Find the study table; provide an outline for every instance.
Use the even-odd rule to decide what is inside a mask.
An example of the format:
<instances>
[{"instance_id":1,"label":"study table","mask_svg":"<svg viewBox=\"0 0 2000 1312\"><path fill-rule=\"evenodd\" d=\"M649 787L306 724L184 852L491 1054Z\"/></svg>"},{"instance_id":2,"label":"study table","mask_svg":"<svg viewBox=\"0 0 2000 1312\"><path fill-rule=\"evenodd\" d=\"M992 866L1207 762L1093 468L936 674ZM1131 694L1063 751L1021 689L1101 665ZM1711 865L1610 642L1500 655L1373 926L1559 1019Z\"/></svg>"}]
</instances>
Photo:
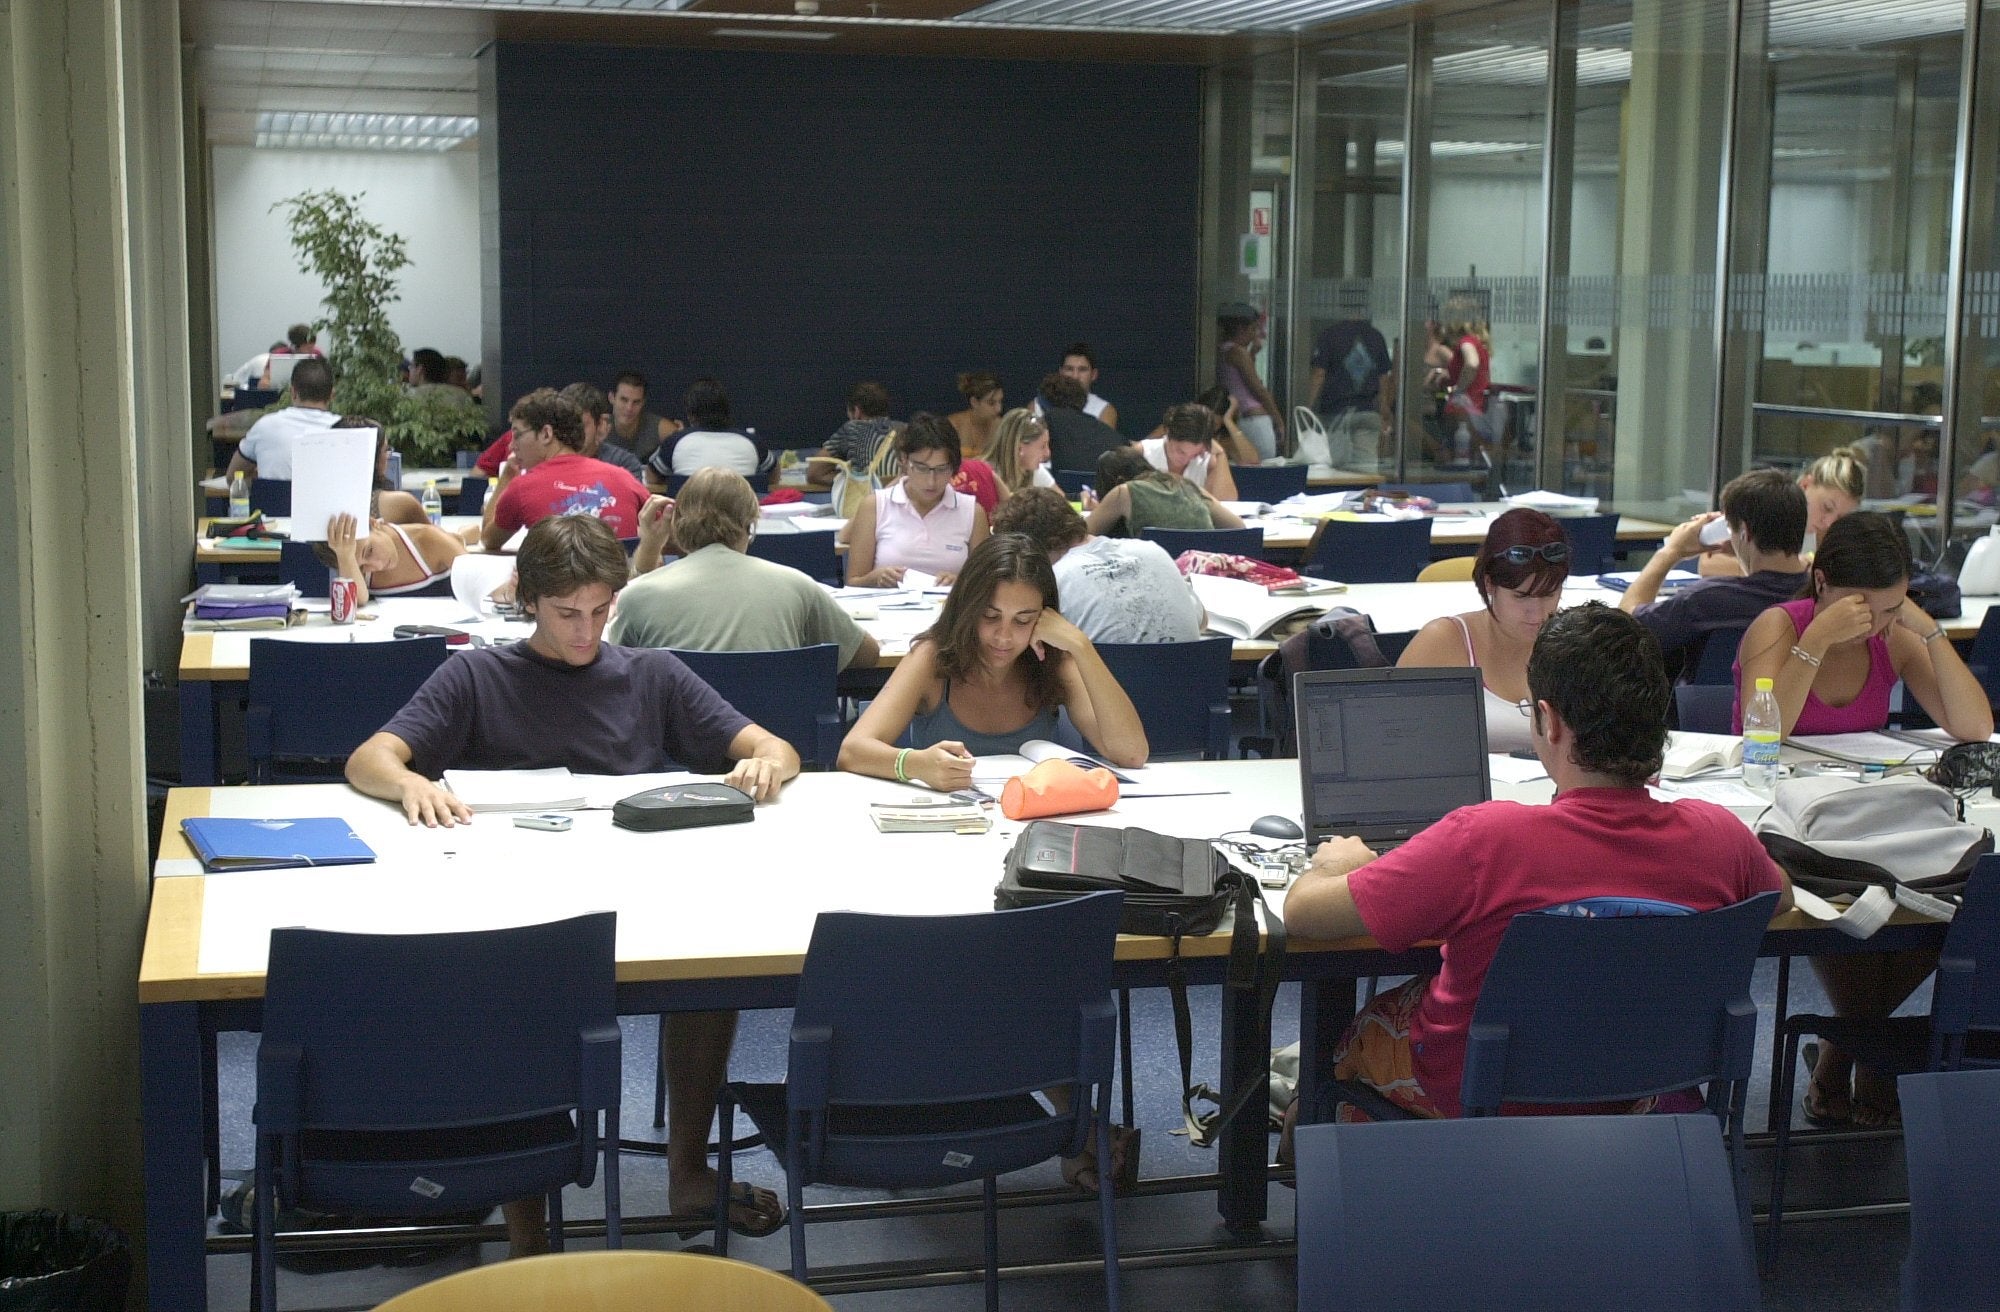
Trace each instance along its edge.
<instances>
[{"instance_id":1,"label":"study table","mask_svg":"<svg viewBox=\"0 0 2000 1312\"><path fill-rule=\"evenodd\" d=\"M260 573L274 582L281 548L224 546L223 540L212 537L212 525L227 517L205 516L197 520L194 558L197 584L248 581L247 574ZM482 522L480 516L444 515L439 525L448 532L461 533L467 528L477 528ZM289 536L291 520L284 516L266 516L262 522L273 532Z\"/></svg>"},{"instance_id":2,"label":"study table","mask_svg":"<svg viewBox=\"0 0 2000 1312\"><path fill-rule=\"evenodd\" d=\"M154 1312L200 1312L205 1306L204 1036L258 1028L269 930L297 924L348 931L433 932L533 923L605 908L618 911L618 1001L622 1014L789 1006L816 914L833 908L923 915L988 911L1003 854L1019 827L999 816L987 835L876 833L866 805L911 791L886 781L839 774L802 775L745 825L641 835L613 828L607 811L582 811L569 834L524 831L494 814L453 830L410 828L398 809L338 785L176 790L169 797L139 977L149 1301ZM1143 776L1155 787L1223 790L1182 796L1131 797L1078 823L1140 826L1189 838L1222 835L1265 813L1299 814L1298 763L1282 760L1157 765ZM200 814L245 817L342 816L379 856L376 864L205 876L180 835L179 820ZM1434 948L1390 955L1367 941L1317 942L1292 937L1283 973L1301 982L1302 1069L1309 1075L1353 1012L1353 983L1362 977L1435 968ZM1247 1115L1226 1130L1218 1148L1219 1212L1235 1235L1255 1236L1266 1213L1269 1140L1263 1115ZM1776 918L1765 938L1764 955L1891 950L1940 943L1944 925L1901 912L1871 940L1854 940L1795 911ZM1249 997L1225 998L1220 1038L1224 1087L1264 1071L1270 1039ZM1116 948L1116 981L1131 988L1162 984L1169 943L1157 937L1121 937ZM1180 945L1194 983L1222 978L1229 938L1221 931ZM1494 795L1530 803L1548 800L1546 780L1494 784Z\"/></svg>"},{"instance_id":3,"label":"study table","mask_svg":"<svg viewBox=\"0 0 2000 1312\"><path fill-rule=\"evenodd\" d=\"M452 598L372 598L356 625L334 626L323 612L314 611L304 624L280 630L185 632L178 665L181 782L194 785L220 782L219 713L224 699L240 695L248 678L250 642L256 638L325 642L387 641L398 623L429 623L464 629L491 641L511 641L528 636L529 625L489 617L471 623L465 607ZM1344 592L1319 594L1310 599L1316 606L1347 606L1373 617L1378 632L1410 632L1439 617L1481 609L1475 586L1467 582L1350 585ZM910 640L932 623L935 608L895 606L895 598L857 598L844 603L882 646L876 669L892 670L907 652ZM1942 622L1951 641L1974 637L1986 612L2000 597L1966 597L1960 618ZM1561 598L1565 606L1594 600L1616 605L1619 594L1581 576L1566 582ZM1275 641L1237 640L1233 653L1239 669L1246 669L1276 649Z\"/></svg>"}]
</instances>

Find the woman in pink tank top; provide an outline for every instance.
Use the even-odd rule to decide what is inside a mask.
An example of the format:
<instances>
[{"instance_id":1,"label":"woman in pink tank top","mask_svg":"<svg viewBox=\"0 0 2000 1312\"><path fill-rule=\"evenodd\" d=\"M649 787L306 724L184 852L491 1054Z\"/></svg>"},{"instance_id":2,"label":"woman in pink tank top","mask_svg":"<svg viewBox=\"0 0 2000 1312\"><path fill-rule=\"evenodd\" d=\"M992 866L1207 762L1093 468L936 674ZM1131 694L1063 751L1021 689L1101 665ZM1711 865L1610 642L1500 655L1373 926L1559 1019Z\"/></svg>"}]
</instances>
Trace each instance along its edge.
<instances>
[{"instance_id":1,"label":"woman in pink tank top","mask_svg":"<svg viewBox=\"0 0 2000 1312\"><path fill-rule=\"evenodd\" d=\"M1899 678L1916 702L1950 735L1963 741L1983 741L1993 734L1993 718L1984 690L1959 657L1939 625L1906 597L1912 559L1899 526L1880 514L1859 511L1834 522L1820 541L1810 576L1810 595L1769 609L1749 627L1739 649L1737 728L1742 694L1759 677L1771 678L1788 736L1881 729L1887 722L1890 688ZM1888 1016L1937 965L1936 949L1811 960L1837 1015L1870 1019ZM1804 1097L1805 1114L1815 1124L1880 1126L1898 1114L1893 1079L1856 1062L1836 1045L1822 1040Z\"/></svg>"}]
</instances>

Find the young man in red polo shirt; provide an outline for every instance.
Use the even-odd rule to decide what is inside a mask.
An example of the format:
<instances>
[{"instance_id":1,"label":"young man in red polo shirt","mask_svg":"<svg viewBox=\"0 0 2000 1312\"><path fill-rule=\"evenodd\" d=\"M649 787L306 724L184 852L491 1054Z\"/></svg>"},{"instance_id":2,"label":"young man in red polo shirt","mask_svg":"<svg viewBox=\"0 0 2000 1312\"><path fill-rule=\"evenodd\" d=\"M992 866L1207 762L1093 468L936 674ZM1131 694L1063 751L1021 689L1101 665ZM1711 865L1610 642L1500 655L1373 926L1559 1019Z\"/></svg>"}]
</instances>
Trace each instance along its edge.
<instances>
[{"instance_id":1,"label":"young man in red polo shirt","mask_svg":"<svg viewBox=\"0 0 2000 1312\"><path fill-rule=\"evenodd\" d=\"M586 440L584 416L577 406L553 390L544 387L520 399L511 412L513 446L485 506L481 541L488 552L500 549L518 531L552 515L585 514L602 520L620 540L638 537L638 513L648 497L643 485L625 469L582 455Z\"/></svg>"},{"instance_id":2,"label":"young man in red polo shirt","mask_svg":"<svg viewBox=\"0 0 2000 1312\"><path fill-rule=\"evenodd\" d=\"M1443 940L1442 969L1377 997L1352 1024L1333 1057L1333 1078L1361 1080L1415 1115L1455 1118L1469 1024L1487 970L1512 916L1597 897L1640 897L1705 911L1781 889L1780 910L1791 907L1790 885L1747 826L1723 807L1697 800L1658 801L1645 786L1662 766L1670 692L1658 644L1638 621L1616 609L1595 603L1558 612L1541 629L1528 664L1533 745L1557 792L1548 806L1496 801L1460 808L1394 851L1379 857L1354 837L1324 841L1286 899L1284 918L1293 934L1323 941L1369 936L1394 953L1428 940Z\"/></svg>"}]
</instances>

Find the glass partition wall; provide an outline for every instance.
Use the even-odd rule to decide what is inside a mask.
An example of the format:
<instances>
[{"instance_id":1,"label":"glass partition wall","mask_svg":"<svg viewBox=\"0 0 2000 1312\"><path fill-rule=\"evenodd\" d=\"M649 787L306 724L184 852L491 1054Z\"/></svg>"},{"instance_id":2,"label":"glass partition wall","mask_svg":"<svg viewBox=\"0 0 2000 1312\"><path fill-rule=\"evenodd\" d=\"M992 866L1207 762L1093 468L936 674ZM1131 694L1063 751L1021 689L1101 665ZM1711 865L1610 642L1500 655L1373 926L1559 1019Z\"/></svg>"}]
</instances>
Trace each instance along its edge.
<instances>
[{"instance_id":1,"label":"glass partition wall","mask_svg":"<svg viewBox=\"0 0 2000 1312\"><path fill-rule=\"evenodd\" d=\"M1868 497L1905 509L1926 555L1947 547L1931 505L1954 494L1959 538L1992 524L2000 480L2000 38L1966 0L1862 6L1847 0L1502 0L1359 18L1215 75L1211 85L1212 233L1206 311L1239 298L1271 311L1264 380L1283 405L1321 410L1342 465L1410 480L1472 482L1486 498L1538 487L1605 500L1626 513L1670 520L1710 505L1722 481L1753 465L1799 470L1836 447L1856 446L1869 471ZM1274 219L1268 263L1254 268L1256 199L1268 194Z\"/></svg>"}]
</instances>

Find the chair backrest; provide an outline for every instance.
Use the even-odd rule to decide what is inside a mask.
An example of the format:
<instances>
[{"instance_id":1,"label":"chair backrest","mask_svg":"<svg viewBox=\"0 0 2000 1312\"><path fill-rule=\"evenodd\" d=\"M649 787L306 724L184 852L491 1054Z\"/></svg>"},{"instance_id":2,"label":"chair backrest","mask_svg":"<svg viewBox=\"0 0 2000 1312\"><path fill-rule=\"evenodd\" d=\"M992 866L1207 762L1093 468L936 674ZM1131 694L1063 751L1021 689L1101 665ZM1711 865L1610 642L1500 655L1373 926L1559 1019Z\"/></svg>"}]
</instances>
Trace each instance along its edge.
<instances>
[{"instance_id":1,"label":"chair backrest","mask_svg":"<svg viewBox=\"0 0 2000 1312\"><path fill-rule=\"evenodd\" d=\"M1990 704L2000 701L2000 606L1993 606L1986 611L1966 658L1968 666L1984 687Z\"/></svg>"},{"instance_id":2,"label":"chair backrest","mask_svg":"<svg viewBox=\"0 0 2000 1312\"><path fill-rule=\"evenodd\" d=\"M544 1312L557 1308L588 1308L596 1312L659 1312L671 1308L704 1309L710 1312L831 1312L831 1305L808 1287L784 1274L761 1266L707 1254L626 1249L562 1253L489 1264L452 1274L400 1294L379 1306L379 1312Z\"/></svg>"},{"instance_id":3,"label":"chair backrest","mask_svg":"<svg viewBox=\"0 0 2000 1312\"><path fill-rule=\"evenodd\" d=\"M1228 754L1228 694L1234 641L1226 637L1212 637L1190 642L1096 644L1098 653L1136 707L1154 756L1201 751L1211 759L1225 759Z\"/></svg>"},{"instance_id":4,"label":"chair backrest","mask_svg":"<svg viewBox=\"0 0 2000 1312\"><path fill-rule=\"evenodd\" d=\"M1051 475L1058 486L1070 499L1074 500L1081 496L1083 488L1094 484L1096 476L1092 471L1064 470L1051 470Z\"/></svg>"},{"instance_id":5,"label":"chair backrest","mask_svg":"<svg viewBox=\"0 0 2000 1312\"><path fill-rule=\"evenodd\" d=\"M253 512L261 512L267 516L287 516L291 515L292 489L290 480L258 477L251 480L250 495L250 505Z\"/></svg>"},{"instance_id":6,"label":"chair backrest","mask_svg":"<svg viewBox=\"0 0 2000 1312\"><path fill-rule=\"evenodd\" d=\"M1261 528L1190 530L1148 526L1142 530L1141 537L1158 543L1170 557L1177 559L1183 551L1194 550L1230 554L1262 559L1264 552L1264 534Z\"/></svg>"},{"instance_id":7,"label":"chair backrest","mask_svg":"<svg viewBox=\"0 0 2000 1312\"><path fill-rule=\"evenodd\" d=\"M272 405L276 402L280 394L279 390L239 387L234 392L230 399L223 404L222 413L228 413L252 409L262 409Z\"/></svg>"},{"instance_id":8,"label":"chair backrest","mask_svg":"<svg viewBox=\"0 0 2000 1312\"><path fill-rule=\"evenodd\" d=\"M1435 582L1468 581L1472 580L1476 556L1454 556L1432 562L1419 571L1417 582Z\"/></svg>"},{"instance_id":9,"label":"chair backrest","mask_svg":"<svg viewBox=\"0 0 2000 1312\"><path fill-rule=\"evenodd\" d=\"M1571 548L1570 573L1580 575L1601 573L1615 567L1614 555L1617 549L1616 534L1619 516L1612 514L1568 516L1558 519Z\"/></svg>"},{"instance_id":10,"label":"chair backrest","mask_svg":"<svg viewBox=\"0 0 2000 1312\"><path fill-rule=\"evenodd\" d=\"M1297 1132L1298 1312L1481 1312L1499 1308L1563 1312L1753 1312L1760 1298L1721 1137L1705 1116L1517 1117L1305 1126Z\"/></svg>"},{"instance_id":11,"label":"chair backrest","mask_svg":"<svg viewBox=\"0 0 2000 1312\"><path fill-rule=\"evenodd\" d=\"M1676 712L1676 728L1691 732L1727 734L1730 730L1731 712L1735 697L1735 689L1730 685L1685 684L1675 688Z\"/></svg>"},{"instance_id":12,"label":"chair backrest","mask_svg":"<svg viewBox=\"0 0 2000 1312\"><path fill-rule=\"evenodd\" d=\"M1230 471L1238 490L1238 499L1276 504L1292 496L1307 492L1309 467L1301 465L1284 465L1232 466Z\"/></svg>"},{"instance_id":13,"label":"chair backrest","mask_svg":"<svg viewBox=\"0 0 2000 1312\"><path fill-rule=\"evenodd\" d=\"M751 538L747 554L799 570L815 580L839 584L843 577L841 560L836 548L835 533L820 531L759 533Z\"/></svg>"},{"instance_id":14,"label":"chair backrest","mask_svg":"<svg viewBox=\"0 0 2000 1312\"><path fill-rule=\"evenodd\" d=\"M1441 482L1437 483L1419 483L1385 484L1379 486L1378 491L1385 493L1401 493L1423 497L1438 503L1465 503L1477 500L1477 494L1469 482Z\"/></svg>"},{"instance_id":15,"label":"chair backrest","mask_svg":"<svg viewBox=\"0 0 2000 1312\"><path fill-rule=\"evenodd\" d=\"M310 1128L392 1131L506 1120L567 1108L598 1110L616 1106L621 1083L615 1057L607 1070L593 1054L607 1038L616 1053L615 912L598 912L555 922L487 931L425 934L354 934L294 927L275 929L271 939L258 1066L257 1125L262 1134L294 1134Z\"/></svg>"},{"instance_id":16,"label":"chair backrest","mask_svg":"<svg viewBox=\"0 0 2000 1312\"><path fill-rule=\"evenodd\" d=\"M1100 893L1042 906L971 915L894 916L835 911L818 916L798 985L790 1052L789 1098L794 1109L843 1104L914 1105L955 1102L1037 1090L1065 1083L1097 1084L1110 1080L1116 1018L1110 990L1113 948L1124 897Z\"/></svg>"},{"instance_id":17,"label":"chair backrest","mask_svg":"<svg viewBox=\"0 0 2000 1312\"><path fill-rule=\"evenodd\" d=\"M827 755L829 733L821 724L839 722L838 691L839 648L828 643L796 649L714 652L678 650L674 653L729 703L759 725L791 743L804 761L832 767ZM830 745L837 754L837 738Z\"/></svg>"},{"instance_id":18,"label":"chair backrest","mask_svg":"<svg viewBox=\"0 0 2000 1312\"><path fill-rule=\"evenodd\" d=\"M1468 1114L1496 1111L1503 1102L1570 1103L1628 1100L1711 1081L1710 1110L1728 1111L1723 1084L1748 1080L1753 1062L1757 1011L1748 991L1756 956L1779 896L1769 891L1728 907L1696 914L1574 915L1531 913L1512 918L1481 987L1469 1034L1460 1098Z\"/></svg>"},{"instance_id":19,"label":"chair backrest","mask_svg":"<svg viewBox=\"0 0 2000 1312\"><path fill-rule=\"evenodd\" d=\"M272 760L316 758L342 759L389 721L448 657L446 642L441 636L381 642L318 643L262 638L250 642L246 744L253 781L266 782Z\"/></svg>"},{"instance_id":20,"label":"chair backrest","mask_svg":"<svg viewBox=\"0 0 2000 1312\"><path fill-rule=\"evenodd\" d=\"M463 477L455 505L455 513L462 515L478 515L482 513L485 500L490 487L490 481L485 475L468 473Z\"/></svg>"},{"instance_id":21,"label":"chair backrest","mask_svg":"<svg viewBox=\"0 0 2000 1312\"><path fill-rule=\"evenodd\" d=\"M1323 521L1315 535L1304 570L1307 574L1353 583L1413 582L1430 559L1432 522L1428 518L1389 522Z\"/></svg>"},{"instance_id":22,"label":"chair backrest","mask_svg":"<svg viewBox=\"0 0 2000 1312\"><path fill-rule=\"evenodd\" d=\"M1910 1200L1910 1247L1903 1269L1903 1308L1908 1312L1940 1312L1989 1305L2000 1282L2000 1069L1907 1074L1898 1079Z\"/></svg>"},{"instance_id":23,"label":"chair backrest","mask_svg":"<svg viewBox=\"0 0 2000 1312\"><path fill-rule=\"evenodd\" d=\"M1953 1068L1962 1062L1991 1066L1992 1062L1963 1055L1964 1037L1975 1032L2000 1031L2000 855L1981 856L1968 876L1960 907L1951 922L1940 957L1932 1005L1934 1060Z\"/></svg>"},{"instance_id":24,"label":"chair backrest","mask_svg":"<svg viewBox=\"0 0 2000 1312\"><path fill-rule=\"evenodd\" d=\"M1747 625L1712 630L1703 636L1699 652L1687 681L1694 684L1734 686L1733 668Z\"/></svg>"},{"instance_id":25,"label":"chair backrest","mask_svg":"<svg viewBox=\"0 0 2000 1312\"><path fill-rule=\"evenodd\" d=\"M278 577L280 583L293 583L303 597L326 598L330 595L331 568L320 561L310 543L287 540L281 543Z\"/></svg>"}]
</instances>

